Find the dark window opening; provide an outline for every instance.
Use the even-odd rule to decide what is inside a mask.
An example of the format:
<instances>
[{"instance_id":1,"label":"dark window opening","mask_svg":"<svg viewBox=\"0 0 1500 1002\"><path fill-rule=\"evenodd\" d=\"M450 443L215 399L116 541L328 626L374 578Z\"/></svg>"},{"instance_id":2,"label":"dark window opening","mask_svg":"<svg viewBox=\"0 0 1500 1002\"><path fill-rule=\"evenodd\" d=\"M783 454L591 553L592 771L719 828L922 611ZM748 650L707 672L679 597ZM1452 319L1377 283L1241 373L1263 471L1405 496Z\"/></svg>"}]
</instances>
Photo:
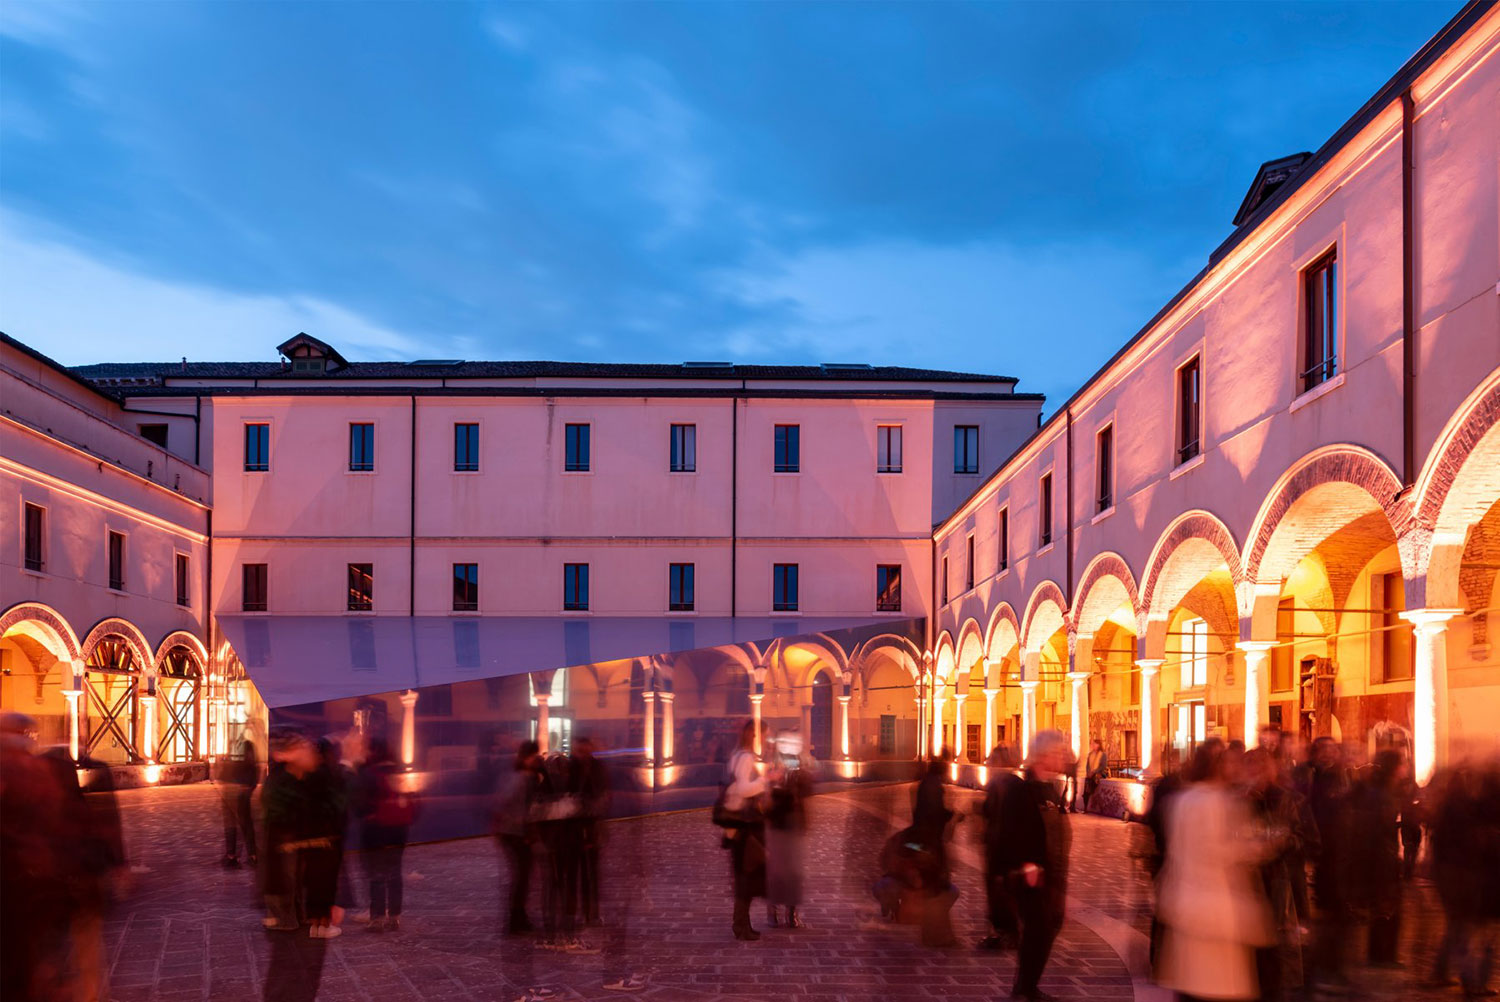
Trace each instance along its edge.
<instances>
[{"instance_id":1,"label":"dark window opening","mask_svg":"<svg viewBox=\"0 0 1500 1002\"><path fill-rule=\"evenodd\" d=\"M783 473L795 473L800 471L800 425L776 425L774 431L774 472Z\"/></svg>"},{"instance_id":2,"label":"dark window opening","mask_svg":"<svg viewBox=\"0 0 1500 1002\"><path fill-rule=\"evenodd\" d=\"M1200 358L1195 357L1177 371L1178 395L1178 413L1179 419L1177 449L1177 460L1179 464L1187 462L1200 454L1201 450L1202 417L1201 374Z\"/></svg>"},{"instance_id":3,"label":"dark window opening","mask_svg":"<svg viewBox=\"0 0 1500 1002\"><path fill-rule=\"evenodd\" d=\"M563 607L565 611L587 611L589 607L589 565L585 563L566 563L564 567L564 592Z\"/></svg>"},{"instance_id":4,"label":"dark window opening","mask_svg":"<svg viewBox=\"0 0 1500 1002\"><path fill-rule=\"evenodd\" d=\"M574 472L585 472L590 470L590 436L591 426L587 424L574 423L565 425L565 471Z\"/></svg>"},{"instance_id":5,"label":"dark window opening","mask_svg":"<svg viewBox=\"0 0 1500 1002\"><path fill-rule=\"evenodd\" d=\"M1096 441L1097 458L1096 471L1097 489L1096 506L1098 512L1104 512L1113 506L1113 457L1112 426L1107 426L1099 432Z\"/></svg>"},{"instance_id":6,"label":"dark window opening","mask_svg":"<svg viewBox=\"0 0 1500 1002\"><path fill-rule=\"evenodd\" d=\"M142 424L138 426L139 433L143 438L164 449L167 447L169 425L162 423L153 423L151 424Z\"/></svg>"},{"instance_id":7,"label":"dark window opening","mask_svg":"<svg viewBox=\"0 0 1500 1002\"><path fill-rule=\"evenodd\" d=\"M373 607L373 565L369 563L350 563L348 567L348 611L370 611Z\"/></svg>"},{"instance_id":8,"label":"dark window opening","mask_svg":"<svg viewBox=\"0 0 1500 1002\"><path fill-rule=\"evenodd\" d=\"M108 535L108 585L110 589L123 591L125 587L125 534L111 531Z\"/></svg>"},{"instance_id":9,"label":"dark window opening","mask_svg":"<svg viewBox=\"0 0 1500 1002\"><path fill-rule=\"evenodd\" d=\"M901 565L877 565L877 612L901 612Z\"/></svg>"},{"instance_id":10,"label":"dark window opening","mask_svg":"<svg viewBox=\"0 0 1500 1002\"><path fill-rule=\"evenodd\" d=\"M244 470L248 472L267 472L269 468L269 424L261 423L250 423L245 425L245 447Z\"/></svg>"},{"instance_id":11,"label":"dark window opening","mask_svg":"<svg viewBox=\"0 0 1500 1002\"><path fill-rule=\"evenodd\" d=\"M696 424L672 424L670 436L670 472L696 472Z\"/></svg>"},{"instance_id":12,"label":"dark window opening","mask_svg":"<svg viewBox=\"0 0 1500 1002\"><path fill-rule=\"evenodd\" d=\"M478 611L478 563L454 563L453 568L453 586L452 609L456 611Z\"/></svg>"},{"instance_id":13,"label":"dark window opening","mask_svg":"<svg viewBox=\"0 0 1500 1002\"><path fill-rule=\"evenodd\" d=\"M942 558L941 567L941 600L942 604L946 604L950 601L949 578L949 559L946 555Z\"/></svg>"},{"instance_id":14,"label":"dark window opening","mask_svg":"<svg viewBox=\"0 0 1500 1002\"><path fill-rule=\"evenodd\" d=\"M692 611L695 607L695 565L691 563L671 563L669 567L669 611Z\"/></svg>"},{"instance_id":15,"label":"dark window opening","mask_svg":"<svg viewBox=\"0 0 1500 1002\"><path fill-rule=\"evenodd\" d=\"M960 474L975 474L979 472L979 458L978 449L979 427L971 425L962 425L954 427L954 472Z\"/></svg>"},{"instance_id":16,"label":"dark window opening","mask_svg":"<svg viewBox=\"0 0 1500 1002\"><path fill-rule=\"evenodd\" d=\"M965 579L966 591L974 588L976 579L975 558L975 538L973 534L969 534L966 541L966 562Z\"/></svg>"},{"instance_id":17,"label":"dark window opening","mask_svg":"<svg viewBox=\"0 0 1500 1002\"><path fill-rule=\"evenodd\" d=\"M998 571L1008 570L1009 556L1008 508L1003 508L999 511L998 524Z\"/></svg>"},{"instance_id":18,"label":"dark window opening","mask_svg":"<svg viewBox=\"0 0 1500 1002\"><path fill-rule=\"evenodd\" d=\"M1048 473L1041 478L1039 496L1039 533L1040 545L1045 546L1050 544L1053 539L1053 518L1052 514L1053 504L1052 474Z\"/></svg>"},{"instance_id":19,"label":"dark window opening","mask_svg":"<svg viewBox=\"0 0 1500 1002\"><path fill-rule=\"evenodd\" d=\"M357 472L368 472L374 470L374 423L350 423L350 439L349 470Z\"/></svg>"},{"instance_id":20,"label":"dark window opening","mask_svg":"<svg viewBox=\"0 0 1500 1002\"><path fill-rule=\"evenodd\" d=\"M799 564L774 564L773 569L773 598L772 607L774 611L797 611L799 607Z\"/></svg>"},{"instance_id":21,"label":"dark window opening","mask_svg":"<svg viewBox=\"0 0 1500 1002\"><path fill-rule=\"evenodd\" d=\"M454 470L460 472L476 472L479 468L479 425L475 423L458 423L454 424L455 434Z\"/></svg>"},{"instance_id":22,"label":"dark window opening","mask_svg":"<svg viewBox=\"0 0 1500 1002\"><path fill-rule=\"evenodd\" d=\"M45 565L44 558L44 540L45 508L27 502L24 506L24 553L25 569L33 571L42 571Z\"/></svg>"},{"instance_id":23,"label":"dark window opening","mask_svg":"<svg viewBox=\"0 0 1500 1002\"><path fill-rule=\"evenodd\" d=\"M267 565L264 563L242 564L242 611L251 612L265 612L268 606L268 582Z\"/></svg>"},{"instance_id":24,"label":"dark window opening","mask_svg":"<svg viewBox=\"0 0 1500 1002\"><path fill-rule=\"evenodd\" d=\"M188 555L179 553L175 557L175 593L176 601L179 606L190 606L190 565Z\"/></svg>"},{"instance_id":25,"label":"dark window opening","mask_svg":"<svg viewBox=\"0 0 1500 1002\"><path fill-rule=\"evenodd\" d=\"M1335 253L1331 250L1303 271L1304 315L1303 320L1302 367L1300 374L1300 390L1306 391L1332 378L1337 373L1337 340L1336 265Z\"/></svg>"},{"instance_id":26,"label":"dark window opening","mask_svg":"<svg viewBox=\"0 0 1500 1002\"><path fill-rule=\"evenodd\" d=\"M877 473L902 473L903 459L902 425L879 425L877 429Z\"/></svg>"}]
</instances>

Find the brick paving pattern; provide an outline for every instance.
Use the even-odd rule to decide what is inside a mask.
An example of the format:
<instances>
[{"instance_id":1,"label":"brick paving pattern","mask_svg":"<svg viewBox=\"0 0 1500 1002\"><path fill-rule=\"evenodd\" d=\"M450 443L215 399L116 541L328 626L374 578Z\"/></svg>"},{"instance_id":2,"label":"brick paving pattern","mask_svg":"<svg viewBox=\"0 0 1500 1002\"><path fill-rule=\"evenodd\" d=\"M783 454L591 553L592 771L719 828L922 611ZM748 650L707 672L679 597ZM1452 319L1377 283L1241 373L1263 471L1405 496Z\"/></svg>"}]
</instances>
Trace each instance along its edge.
<instances>
[{"instance_id":1,"label":"brick paving pattern","mask_svg":"<svg viewBox=\"0 0 1500 1002\"><path fill-rule=\"evenodd\" d=\"M818 797L810 803L806 930L765 930L763 909L753 916L765 935L759 943L739 943L730 936L727 861L702 810L610 823L604 859L603 928L587 931L602 955L561 955L497 933L504 866L494 843L481 839L415 846L405 853L406 897L401 932L380 936L346 920L344 937L324 943L301 935L265 933L250 871L220 868L221 829L216 791L200 785L122 792L121 804L136 885L108 922L111 998L123 1002L261 998L269 975L277 999L331 1002L441 1002L448 999L517 1000L529 985L553 988L561 1000L614 998L602 986L605 975L634 970L650 978L642 997L653 999L825 1002L907 998L1008 998L1014 971L1013 955L980 953L971 947L985 932L976 846L977 822L964 820L956 838L955 879L961 895L953 916L963 946L939 951L919 946L915 927L880 924L869 891L880 847L893 829L891 818L909 816L910 786L871 787ZM1130 853L1137 827L1099 818L1079 818L1075 825L1071 910L1042 987L1063 999L1160 999L1160 991L1132 979L1125 957L1143 950L1149 920L1147 886ZM1412 977L1398 973L1371 985L1382 998L1420 998ZM1429 908L1409 913L1409 939L1430 941L1436 934ZM977 802L973 795L955 790L956 806L967 810Z\"/></svg>"}]
</instances>

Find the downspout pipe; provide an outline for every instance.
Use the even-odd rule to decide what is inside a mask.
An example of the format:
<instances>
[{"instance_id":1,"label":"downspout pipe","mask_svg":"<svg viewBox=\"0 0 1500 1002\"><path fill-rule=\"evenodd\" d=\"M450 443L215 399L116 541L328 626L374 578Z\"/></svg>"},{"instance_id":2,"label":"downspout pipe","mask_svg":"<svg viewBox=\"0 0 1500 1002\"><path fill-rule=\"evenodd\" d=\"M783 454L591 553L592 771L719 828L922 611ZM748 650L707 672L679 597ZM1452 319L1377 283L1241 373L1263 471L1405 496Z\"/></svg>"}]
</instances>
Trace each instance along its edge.
<instances>
[{"instance_id":1,"label":"downspout pipe","mask_svg":"<svg viewBox=\"0 0 1500 1002\"><path fill-rule=\"evenodd\" d=\"M739 395L731 397L731 434L732 438L731 453L731 508L730 543L731 547L730 588L730 615L732 619L737 617L737 520L738 498L738 413ZM746 383L742 378L742 391Z\"/></svg>"},{"instance_id":2,"label":"downspout pipe","mask_svg":"<svg viewBox=\"0 0 1500 1002\"><path fill-rule=\"evenodd\" d=\"M1402 293L1403 300L1402 461L1403 492L1414 487L1417 470L1415 435L1416 355L1416 288L1414 252L1414 100L1409 87L1401 95L1402 121Z\"/></svg>"},{"instance_id":3,"label":"downspout pipe","mask_svg":"<svg viewBox=\"0 0 1500 1002\"><path fill-rule=\"evenodd\" d=\"M1074 451L1073 417L1070 406L1065 413L1066 430L1065 435L1066 450L1065 535L1066 594L1070 615L1074 605Z\"/></svg>"},{"instance_id":4,"label":"downspout pipe","mask_svg":"<svg viewBox=\"0 0 1500 1002\"><path fill-rule=\"evenodd\" d=\"M409 539L409 617L415 617L415 598L416 588L415 565L416 493L417 424L416 421L416 394L410 395L410 462Z\"/></svg>"}]
</instances>

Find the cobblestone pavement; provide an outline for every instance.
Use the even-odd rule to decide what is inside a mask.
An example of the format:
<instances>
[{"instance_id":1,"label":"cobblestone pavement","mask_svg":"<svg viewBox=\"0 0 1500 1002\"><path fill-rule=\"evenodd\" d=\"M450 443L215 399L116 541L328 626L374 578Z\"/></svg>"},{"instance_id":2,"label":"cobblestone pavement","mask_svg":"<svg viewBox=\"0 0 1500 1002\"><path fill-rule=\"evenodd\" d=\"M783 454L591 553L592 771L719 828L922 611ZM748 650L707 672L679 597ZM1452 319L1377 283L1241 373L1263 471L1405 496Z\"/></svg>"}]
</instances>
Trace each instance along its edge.
<instances>
[{"instance_id":1,"label":"cobblestone pavement","mask_svg":"<svg viewBox=\"0 0 1500 1002\"><path fill-rule=\"evenodd\" d=\"M250 873L218 866L221 831L214 788L200 785L124 792L120 798L136 885L108 922L111 997L119 1002L261 998L271 972L275 999L385 1002L518 999L529 986L549 986L561 1000L618 997L602 988L605 976L633 970L650 978L642 997L660 1000L845 1000L1008 997L1014 971L1013 955L979 953L971 947L984 933L975 821L962 822L957 838L955 927L964 946L940 951L919 946L915 928L878 923L868 891L880 847L892 829L892 816L909 816L910 786L870 787L815 798L810 804L806 930L767 930L759 943L740 943L730 937L727 861L702 810L611 823L604 854L603 929L588 930L600 956L558 954L497 934L503 867L494 843L481 839L415 846L405 854L406 898L400 933L377 935L350 921L342 938L324 943L300 935L264 933ZM1099 817L1076 820L1070 912L1042 987L1063 999L1154 1000L1165 994L1141 981L1148 916L1145 880L1130 856L1133 827ZM1404 973L1372 984L1380 998L1419 998ZM1407 932L1419 944L1437 934L1420 907ZM973 794L955 793L961 810L976 804Z\"/></svg>"}]
</instances>

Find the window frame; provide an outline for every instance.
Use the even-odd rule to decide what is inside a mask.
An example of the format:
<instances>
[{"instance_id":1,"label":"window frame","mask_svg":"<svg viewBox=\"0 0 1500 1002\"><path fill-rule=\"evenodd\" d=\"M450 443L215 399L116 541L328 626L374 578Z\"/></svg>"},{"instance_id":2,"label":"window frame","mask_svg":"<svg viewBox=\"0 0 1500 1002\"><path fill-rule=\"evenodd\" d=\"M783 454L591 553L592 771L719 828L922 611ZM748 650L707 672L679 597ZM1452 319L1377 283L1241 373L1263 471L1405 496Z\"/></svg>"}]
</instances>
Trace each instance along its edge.
<instances>
[{"instance_id":1,"label":"window frame","mask_svg":"<svg viewBox=\"0 0 1500 1002\"><path fill-rule=\"evenodd\" d=\"M466 561L452 563L452 612L470 613L479 611L479 564L475 561ZM459 568L465 569L461 577ZM472 576L468 573L471 568Z\"/></svg>"},{"instance_id":2,"label":"window frame","mask_svg":"<svg viewBox=\"0 0 1500 1002\"><path fill-rule=\"evenodd\" d=\"M563 562L563 599L562 608L564 612L588 612L591 607L590 584L590 566L588 562Z\"/></svg>"},{"instance_id":3,"label":"window frame","mask_svg":"<svg viewBox=\"0 0 1500 1002\"><path fill-rule=\"evenodd\" d=\"M481 468L480 459L480 443L481 439L480 422L476 421L456 421L452 424L454 428L453 437L454 450L453 455L453 473L479 473ZM472 429L472 458L465 460L461 460L460 447L460 429Z\"/></svg>"},{"instance_id":4,"label":"window frame","mask_svg":"<svg viewBox=\"0 0 1500 1002\"><path fill-rule=\"evenodd\" d=\"M1377 620L1371 625L1380 632L1373 647L1378 651L1378 676L1370 680L1376 684L1396 684L1413 682L1415 678L1415 645L1412 625L1400 617L1405 610L1405 580L1400 570L1371 573L1371 600L1372 618ZM1390 601L1390 583L1393 578L1401 590L1400 609ZM1404 650L1402 674L1392 674L1391 665Z\"/></svg>"},{"instance_id":5,"label":"window frame","mask_svg":"<svg viewBox=\"0 0 1500 1002\"><path fill-rule=\"evenodd\" d=\"M948 554L945 552L941 559L941 568L940 572L941 576L941 587L940 592L942 605L947 605L951 601L950 586L950 563Z\"/></svg>"},{"instance_id":6,"label":"window frame","mask_svg":"<svg viewBox=\"0 0 1500 1002\"><path fill-rule=\"evenodd\" d=\"M773 612L800 612L800 563L772 563L772 598L771 607Z\"/></svg>"},{"instance_id":7,"label":"window frame","mask_svg":"<svg viewBox=\"0 0 1500 1002\"><path fill-rule=\"evenodd\" d=\"M669 612L696 612L696 598L695 589L696 567L695 562L669 562L668 575L668 595L667 608Z\"/></svg>"},{"instance_id":8,"label":"window frame","mask_svg":"<svg viewBox=\"0 0 1500 1002\"><path fill-rule=\"evenodd\" d=\"M800 423L778 423L773 425L773 474L797 474L801 473L800 456Z\"/></svg>"},{"instance_id":9,"label":"window frame","mask_svg":"<svg viewBox=\"0 0 1500 1002\"><path fill-rule=\"evenodd\" d=\"M999 507L997 514L997 575L1008 571L1010 564L1009 531L1009 517L1008 504Z\"/></svg>"},{"instance_id":10,"label":"window frame","mask_svg":"<svg viewBox=\"0 0 1500 1002\"><path fill-rule=\"evenodd\" d=\"M23 509L21 522L23 565L24 570L33 573L45 573L47 562L47 516L48 510L46 506L23 500ZM33 513L35 513L36 531L34 535L36 546L35 557L31 545L33 541L32 524Z\"/></svg>"},{"instance_id":11,"label":"window frame","mask_svg":"<svg viewBox=\"0 0 1500 1002\"><path fill-rule=\"evenodd\" d=\"M1096 514L1102 514L1112 509L1115 504L1114 482L1115 478L1114 460L1113 421L1104 424L1095 434Z\"/></svg>"},{"instance_id":12,"label":"window frame","mask_svg":"<svg viewBox=\"0 0 1500 1002\"><path fill-rule=\"evenodd\" d=\"M696 423L674 422L669 425L669 473L697 473L696 456Z\"/></svg>"},{"instance_id":13,"label":"window frame","mask_svg":"<svg viewBox=\"0 0 1500 1002\"><path fill-rule=\"evenodd\" d=\"M877 423L876 430L876 473L881 474L901 474L903 470L904 456L903 425L899 423Z\"/></svg>"},{"instance_id":14,"label":"window frame","mask_svg":"<svg viewBox=\"0 0 1500 1002\"><path fill-rule=\"evenodd\" d=\"M1182 620L1179 627L1181 631L1179 656L1180 680L1180 689L1198 689L1208 686L1208 661L1211 654L1208 644L1209 635L1207 622L1202 617L1190 616Z\"/></svg>"},{"instance_id":15,"label":"window frame","mask_svg":"<svg viewBox=\"0 0 1500 1002\"><path fill-rule=\"evenodd\" d=\"M126 533L111 529L106 531L107 583L109 590L123 592L127 590L126 567L128 558Z\"/></svg>"},{"instance_id":16,"label":"window frame","mask_svg":"<svg viewBox=\"0 0 1500 1002\"><path fill-rule=\"evenodd\" d=\"M1204 454L1204 376L1201 350L1196 350L1174 369L1174 447L1175 467L1184 466ZM1194 398L1190 406L1187 398L1185 377L1190 370L1194 376ZM1190 414L1192 427L1188 428ZM1192 438L1188 437L1191 430Z\"/></svg>"},{"instance_id":17,"label":"window frame","mask_svg":"<svg viewBox=\"0 0 1500 1002\"><path fill-rule=\"evenodd\" d=\"M1054 544L1055 531L1053 516L1054 499L1053 482L1053 472L1050 468L1039 477L1038 486L1038 531L1039 549L1043 549Z\"/></svg>"},{"instance_id":18,"label":"window frame","mask_svg":"<svg viewBox=\"0 0 1500 1002\"><path fill-rule=\"evenodd\" d=\"M269 575L267 562L241 562L241 612L268 612ZM258 578L258 601L251 601L251 591L249 587L252 577Z\"/></svg>"},{"instance_id":19,"label":"window frame","mask_svg":"<svg viewBox=\"0 0 1500 1002\"><path fill-rule=\"evenodd\" d=\"M564 454L563 473L592 473L592 447L591 422L564 422Z\"/></svg>"},{"instance_id":20,"label":"window frame","mask_svg":"<svg viewBox=\"0 0 1500 1002\"><path fill-rule=\"evenodd\" d=\"M901 581L902 573L902 564L876 564L876 611L883 613L898 613L902 611ZM894 591L894 598L889 596Z\"/></svg>"},{"instance_id":21,"label":"window frame","mask_svg":"<svg viewBox=\"0 0 1500 1002\"><path fill-rule=\"evenodd\" d=\"M271 423L265 420L245 420L243 424L244 472L263 473L270 473L270 458L271 450L270 439ZM263 443L258 443L262 450L258 458L252 460L252 434L259 438L262 433L254 430L263 428Z\"/></svg>"},{"instance_id":22,"label":"window frame","mask_svg":"<svg viewBox=\"0 0 1500 1002\"><path fill-rule=\"evenodd\" d=\"M1341 304L1337 247L1337 242L1299 269L1299 294L1301 303L1297 352L1296 396L1310 392L1333 381L1339 375L1340 319L1339 308ZM1316 365L1310 361L1315 344L1322 355ZM1311 378L1316 371L1316 380Z\"/></svg>"},{"instance_id":23,"label":"window frame","mask_svg":"<svg viewBox=\"0 0 1500 1002\"><path fill-rule=\"evenodd\" d=\"M350 421L349 426L349 451L347 472L356 473L373 473L375 469L375 423L371 421ZM361 434L356 429L368 429L367 442L358 442L357 435ZM365 458L357 458L358 449L366 449Z\"/></svg>"},{"instance_id":24,"label":"window frame","mask_svg":"<svg viewBox=\"0 0 1500 1002\"><path fill-rule=\"evenodd\" d=\"M170 434L170 424L165 422L145 422L137 424L137 431L140 437L162 449L166 449ZM157 429L160 429L160 442L154 436ZM148 434L147 429L151 429L153 434Z\"/></svg>"},{"instance_id":25,"label":"window frame","mask_svg":"<svg viewBox=\"0 0 1500 1002\"><path fill-rule=\"evenodd\" d=\"M188 553L181 551L174 551L174 587L176 604L180 607L191 608L192 603L191 570L191 559Z\"/></svg>"},{"instance_id":26,"label":"window frame","mask_svg":"<svg viewBox=\"0 0 1500 1002\"><path fill-rule=\"evenodd\" d=\"M980 425L974 424L956 425L954 427L954 466L953 471L955 475L976 475L980 473L979 440ZM972 432L972 452L970 448L970 432Z\"/></svg>"},{"instance_id":27,"label":"window frame","mask_svg":"<svg viewBox=\"0 0 1500 1002\"><path fill-rule=\"evenodd\" d=\"M347 612L374 612L373 593L373 578L374 567L373 562L348 562L346 575ZM358 590L361 577L368 589L361 594Z\"/></svg>"},{"instance_id":28,"label":"window frame","mask_svg":"<svg viewBox=\"0 0 1500 1002\"><path fill-rule=\"evenodd\" d=\"M966 558L965 591L972 591L977 580L975 534L972 530L966 536Z\"/></svg>"}]
</instances>

